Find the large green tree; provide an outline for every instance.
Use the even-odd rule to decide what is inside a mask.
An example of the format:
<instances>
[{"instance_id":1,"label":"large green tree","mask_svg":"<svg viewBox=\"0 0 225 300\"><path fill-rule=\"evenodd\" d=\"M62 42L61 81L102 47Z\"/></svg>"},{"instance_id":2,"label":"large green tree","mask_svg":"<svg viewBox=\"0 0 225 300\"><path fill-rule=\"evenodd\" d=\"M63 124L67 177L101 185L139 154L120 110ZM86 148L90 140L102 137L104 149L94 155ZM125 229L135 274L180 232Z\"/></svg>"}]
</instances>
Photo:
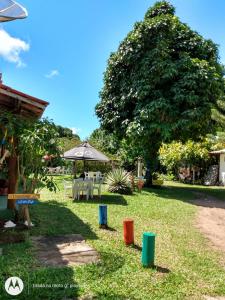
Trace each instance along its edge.
<instances>
[{"instance_id":1,"label":"large green tree","mask_svg":"<svg viewBox=\"0 0 225 300\"><path fill-rule=\"evenodd\" d=\"M98 128L93 131L88 139L88 140L92 146L96 147L99 150L106 154L112 158L117 154L118 150L120 144L116 137L112 134L110 134L104 130L100 128Z\"/></svg>"},{"instance_id":2,"label":"large green tree","mask_svg":"<svg viewBox=\"0 0 225 300\"><path fill-rule=\"evenodd\" d=\"M210 40L205 39L186 24L182 23L174 14L175 10L170 3L163 1L157 3L147 11L143 21L136 23L133 29L120 44L118 50L110 55L107 68L104 77L104 85L100 94L101 100L96 107L96 113L104 129L114 133L119 137L127 140L131 147L136 147L144 157L146 161L150 161L153 163L162 142L167 142L178 139L184 141L191 137L196 139L212 130L212 122L210 117L211 111L217 100L221 99L224 89L223 74L223 68L219 62L217 46Z\"/></svg>"},{"instance_id":3,"label":"large green tree","mask_svg":"<svg viewBox=\"0 0 225 300\"><path fill-rule=\"evenodd\" d=\"M75 147L81 143L81 141L79 135L73 133L73 132L70 128L59 126L61 125L57 125L56 127L57 133L58 131L58 136L57 140L59 145L61 146L62 150L63 153Z\"/></svg>"},{"instance_id":4,"label":"large green tree","mask_svg":"<svg viewBox=\"0 0 225 300\"><path fill-rule=\"evenodd\" d=\"M212 118L216 123L218 127L219 130L225 130L225 95L224 93L224 98L217 101L216 105L212 110Z\"/></svg>"}]
</instances>

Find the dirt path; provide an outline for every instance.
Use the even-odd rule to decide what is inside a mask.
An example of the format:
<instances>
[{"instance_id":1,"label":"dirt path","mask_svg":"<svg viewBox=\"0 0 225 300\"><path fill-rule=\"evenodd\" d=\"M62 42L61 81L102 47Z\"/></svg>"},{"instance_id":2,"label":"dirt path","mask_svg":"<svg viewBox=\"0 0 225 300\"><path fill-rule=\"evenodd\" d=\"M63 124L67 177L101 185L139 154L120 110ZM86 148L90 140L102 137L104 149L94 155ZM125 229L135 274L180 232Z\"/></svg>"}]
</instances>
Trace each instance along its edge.
<instances>
[{"instance_id":1,"label":"dirt path","mask_svg":"<svg viewBox=\"0 0 225 300\"><path fill-rule=\"evenodd\" d=\"M197 199L191 202L199 207L197 222L197 226L200 230L200 231L204 233L211 242L212 246L225 252L225 202L217 199L211 196L209 196L203 193L195 193Z\"/></svg>"},{"instance_id":2,"label":"dirt path","mask_svg":"<svg viewBox=\"0 0 225 300\"><path fill-rule=\"evenodd\" d=\"M195 192L196 199L190 202L198 206L198 213L196 223L197 228L207 237L212 247L221 250L225 253L225 201L218 200L214 197L199 192ZM202 299L209 300L225 300L225 296L218 296L214 297L206 295ZM225 254L222 259L221 263L225 268Z\"/></svg>"}]
</instances>

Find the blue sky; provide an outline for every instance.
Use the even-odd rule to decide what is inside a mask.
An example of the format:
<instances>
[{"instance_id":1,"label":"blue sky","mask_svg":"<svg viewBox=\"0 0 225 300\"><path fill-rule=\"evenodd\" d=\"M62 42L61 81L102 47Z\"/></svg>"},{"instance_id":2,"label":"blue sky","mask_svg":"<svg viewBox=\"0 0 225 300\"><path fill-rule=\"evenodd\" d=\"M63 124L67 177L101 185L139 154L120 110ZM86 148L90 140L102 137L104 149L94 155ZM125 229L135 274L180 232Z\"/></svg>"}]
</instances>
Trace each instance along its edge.
<instances>
[{"instance_id":1,"label":"blue sky","mask_svg":"<svg viewBox=\"0 0 225 300\"><path fill-rule=\"evenodd\" d=\"M98 121L94 113L94 108L99 99L98 95L103 83L103 75L110 52L115 51L121 41L132 28L135 21L142 20L146 10L156 1L146 0L68 0L64 1L46 0L19 0L17 1L28 9L29 17L25 20L9 22L0 26L0 68L3 73L3 80L5 84L50 102L45 115L54 120L57 124L77 130L79 135L83 138L87 137L98 125ZM174 0L170 2L176 6L176 13L183 22L187 23L206 38L210 38L219 45L221 61L225 64L225 0Z\"/></svg>"}]
</instances>

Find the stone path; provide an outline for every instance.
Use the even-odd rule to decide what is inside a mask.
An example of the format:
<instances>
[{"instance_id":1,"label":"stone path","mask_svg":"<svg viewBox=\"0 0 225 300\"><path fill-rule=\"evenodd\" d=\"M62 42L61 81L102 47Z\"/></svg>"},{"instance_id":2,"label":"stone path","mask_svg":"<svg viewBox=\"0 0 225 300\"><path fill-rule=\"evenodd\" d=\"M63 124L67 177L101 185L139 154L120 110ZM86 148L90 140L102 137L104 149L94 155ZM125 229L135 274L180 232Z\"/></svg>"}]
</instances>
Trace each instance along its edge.
<instances>
[{"instance_id":1,"label":"stone path","mask_svg":"<svg viewBox=\"0 0 225 300\"><path fill-rule=\"evenodd\" d=\"M31 239L34 247L36 251L39 262L43 265L48 266L59 267L67 265L72 266L81 265L89 263L94 263L99 261L99 256L96 250L91 247L87 244L82 236L78 234L70 234L72 235L67 235L51 237L42 237L44 236L36 237L32 237Z\"/></svg>"}]
</instances>

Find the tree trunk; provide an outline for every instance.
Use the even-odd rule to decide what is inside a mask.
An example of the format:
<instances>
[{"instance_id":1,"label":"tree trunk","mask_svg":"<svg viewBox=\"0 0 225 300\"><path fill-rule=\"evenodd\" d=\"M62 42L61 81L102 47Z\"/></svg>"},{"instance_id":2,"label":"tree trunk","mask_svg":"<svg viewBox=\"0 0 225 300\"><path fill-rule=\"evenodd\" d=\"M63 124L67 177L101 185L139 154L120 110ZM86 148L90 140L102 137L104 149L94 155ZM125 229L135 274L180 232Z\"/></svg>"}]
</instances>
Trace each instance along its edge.
<instances>
[{"instance_id":1,"label":"tree trunk","mask_svg":"<svg viewBox=\"0 0 225 300\"><path fill-rule=\"evenodd\" d=\"M153 172L151 168L151 164L149 160L146 164L146 169L145 180L146 178L145 186L148 187L152 186L152 174Z\"/></svg>"},{"instance_id":2,"label":"tree trunk","mask_svg":"<svg viewBox=\"0 0 225 300\"><path fill-rule=\"evenodd\" d=\"M14 156L10 156L9 161L9 194L14 194L17 192L18 182L18 159L16 155L12 155ZM7 204L7 208L10 209L15 209L15 201L13 200L8 200Z\"/></svg>"},{"instance_id":3,"label":"tree trunk","mask_svg":"<svg viewBox=\"0 0 225 300\"><path fill-rule=\"evenodd\" d=\"M156 148L152 148L149 152L148 156L146 160L146 169L145 180L146 178L145 186L147 187L151 187L152 185L153 173L157 170L158 160L158 148L154 147Z\"/></svg>"}]
</instances>

